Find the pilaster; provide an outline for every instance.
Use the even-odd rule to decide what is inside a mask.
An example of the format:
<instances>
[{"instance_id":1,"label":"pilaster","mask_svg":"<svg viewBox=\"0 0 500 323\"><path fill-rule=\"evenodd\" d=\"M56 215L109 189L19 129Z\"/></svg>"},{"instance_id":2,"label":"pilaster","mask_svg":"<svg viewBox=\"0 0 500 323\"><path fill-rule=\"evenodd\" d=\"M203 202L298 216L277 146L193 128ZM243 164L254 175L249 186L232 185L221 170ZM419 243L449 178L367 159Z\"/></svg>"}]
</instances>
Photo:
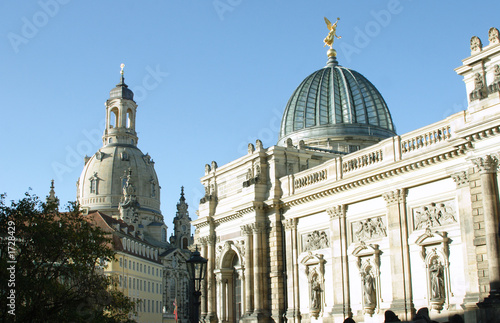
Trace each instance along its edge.
<instances>
[{"instance_id":1,"label":"pilaster","mask_svg":"<svg viewBox=\"0 0 500 323\"><path fill-rule=\"evenodd\" d=\"M350 303L350 299L348 265L348 261L347 250L348 246L346 222L346 215L347 205L341 205L329 208L326 210L330 217L331 236L331 240L333 264L333 270L334 300L334 304L331 315L343 315L343 318L352 317L352 313Z\"/></svg>"},{"instance_id":2,"label":"pilaster","mask_svg":"<svg viewBox=\"0 0 500 323\"><path fill-rule=\"evenodd\" d=\"M407 193L405 189L396 189L396 190L384 193L383 197L387 203L388 237L389 239L391 256L390 260L391 262L392 294L393 298L391 308L399 317L405 320L410 320L415 310L412 299L412 293L409 250L408 241L408 226L406 214L406 195Z\"/></svg>"},{"instance_id":3,"label":"pilaster","mask_svg":"<svg viewBox=\"0 0 500 323\"><path fill-rule=\"evenodd\" d=\"M287 289L287 308L286 317L289 322L299 323L301 321L300 306L299 280L298 279L298 263L297 224L297 219L291 218L283 221L285 232L286 254Z\"/></svg>"}]
</instances>

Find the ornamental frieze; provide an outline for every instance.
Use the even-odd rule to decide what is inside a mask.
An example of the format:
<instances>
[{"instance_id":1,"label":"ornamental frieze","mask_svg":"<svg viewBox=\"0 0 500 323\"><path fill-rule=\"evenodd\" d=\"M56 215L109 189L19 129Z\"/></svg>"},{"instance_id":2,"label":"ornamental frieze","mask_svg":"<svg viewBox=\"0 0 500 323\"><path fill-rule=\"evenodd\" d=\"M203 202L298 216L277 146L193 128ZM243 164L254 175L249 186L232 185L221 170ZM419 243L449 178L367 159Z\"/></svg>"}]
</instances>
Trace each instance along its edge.
<instances>
[{"instance_id":1,"label":"ornamental frieze","mask_svg":"<svg viewBox=\"0 0 500 323\"><path fill-rule=\"evenodd\" d=\"M414 230L417 230L435 227L456 223L457 222L456 213L454 205L453 200L437 203L431 203L427 205L412 209L414 228Z\"/></svg>"},{"instance_id":2,"label":"ornamental frieze","mask_svg":"<svg viewBox=\"0 0 500 323\"><path fill-rule=\"evenodd\" d=\"M353 242L358 242L375 239L382 238L387 236L386 227L383 215L379 217L369 218L361 221L353 222L352 225L353 238Z\"/></svg>"}]
</instances>

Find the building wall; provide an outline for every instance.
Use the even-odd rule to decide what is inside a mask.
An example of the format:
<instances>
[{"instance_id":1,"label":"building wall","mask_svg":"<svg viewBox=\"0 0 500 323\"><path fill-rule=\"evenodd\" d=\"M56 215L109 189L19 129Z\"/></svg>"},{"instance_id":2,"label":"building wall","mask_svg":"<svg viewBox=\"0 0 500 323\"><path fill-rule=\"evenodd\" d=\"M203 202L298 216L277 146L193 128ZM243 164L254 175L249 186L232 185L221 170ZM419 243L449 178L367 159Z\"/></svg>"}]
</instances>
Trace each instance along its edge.
<instances>
[{"instance_id":1,"label":"building wall","mask_svg":"<svg viewBox=\"0 0 500 323\"><path fill-rule=\"evenodd\" d=\"M500 43L493 40L490 45L472 54L457 71L465 79L469 108L435 123L344 156L317 152L298 146L263 148L260 142L249 146L248 154L224 166L207 165L202 180L207 193L200 203L198 219L192 222L196 228L195 242L209 261L206 282L202 296L202 316L208 321L232 322L240 319L233 308L241 302L243 321L263 321L290 322L342 322L348 316L359 322L382 322L385 310L392 309L402 320L410 320L418 308L428 307L434 320L445 321L453 314L464 314L467 322L481 321L481 305L491 297L490 290L499 279L498 217L498 148L500 144L500 91L491 85L500 83ZM242 284L242 297L235 300L235 284ZM474 78L479 72L487 84L482 86Z\"/></svg>"}]
</instances>

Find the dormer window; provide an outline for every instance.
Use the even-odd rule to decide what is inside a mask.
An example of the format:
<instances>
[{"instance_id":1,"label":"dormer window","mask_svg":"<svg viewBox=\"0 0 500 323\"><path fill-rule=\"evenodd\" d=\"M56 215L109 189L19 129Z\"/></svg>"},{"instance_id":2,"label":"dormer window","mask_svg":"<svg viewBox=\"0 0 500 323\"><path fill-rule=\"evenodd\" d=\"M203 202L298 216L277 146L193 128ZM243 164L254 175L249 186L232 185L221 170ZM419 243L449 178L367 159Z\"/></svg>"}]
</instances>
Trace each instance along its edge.
<instances>
[{"instance_id":1,"label":"dormer window","mask_svg":"<svg viewBox=\"0 0 500 323\"><path fill-rule=\"evenodd\" d=\"M90 178L90 193L93 194L98 194L98 180L97 173L93 173L95 174Z\"/></svg>"}]
</instances>

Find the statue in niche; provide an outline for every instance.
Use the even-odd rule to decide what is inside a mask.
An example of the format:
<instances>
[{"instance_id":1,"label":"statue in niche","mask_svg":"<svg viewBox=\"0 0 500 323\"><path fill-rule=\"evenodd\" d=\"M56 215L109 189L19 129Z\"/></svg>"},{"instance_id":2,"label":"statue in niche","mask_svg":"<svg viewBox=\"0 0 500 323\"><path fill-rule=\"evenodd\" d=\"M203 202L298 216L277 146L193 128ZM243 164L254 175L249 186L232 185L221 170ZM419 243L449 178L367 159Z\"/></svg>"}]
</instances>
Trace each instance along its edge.
<instances>
[{"instance_id":1,"label":"statue in niche","mask_svg":"<svg viewBox=\"0 0 500 323\"><path fill-rule=\"evenodd\" d=\"M429 268L431 288L431 300L441 300L445 298L444 285L444 270L443 266L437 258L432 258L431 264Z\"/></svg>"},{"instance_id":2,"label":"statue in niche","mask_svg":"<svg viewBox=\"0 0 500 323\"><path fill-rule=\"evenodd\" d=\"M375 281L373 277L370 273L370 271L368 268L363 272L361 274L363 286L363 294L365 308L366 307L374 306L376 303L376 296Z\"/></svg>"},{"instance_id":3,"label":"statue in niche","mask_svg":"<svg viewBox=\"0 0 500 323\"><path fill-rule=\"evenodd\" d=\"M314 310L320 310L321 308L321 285L318 279L318 274L317 274L315 269L314 268L312 272L311 287L311 309Z\"/></svg>"}]
</instances>

